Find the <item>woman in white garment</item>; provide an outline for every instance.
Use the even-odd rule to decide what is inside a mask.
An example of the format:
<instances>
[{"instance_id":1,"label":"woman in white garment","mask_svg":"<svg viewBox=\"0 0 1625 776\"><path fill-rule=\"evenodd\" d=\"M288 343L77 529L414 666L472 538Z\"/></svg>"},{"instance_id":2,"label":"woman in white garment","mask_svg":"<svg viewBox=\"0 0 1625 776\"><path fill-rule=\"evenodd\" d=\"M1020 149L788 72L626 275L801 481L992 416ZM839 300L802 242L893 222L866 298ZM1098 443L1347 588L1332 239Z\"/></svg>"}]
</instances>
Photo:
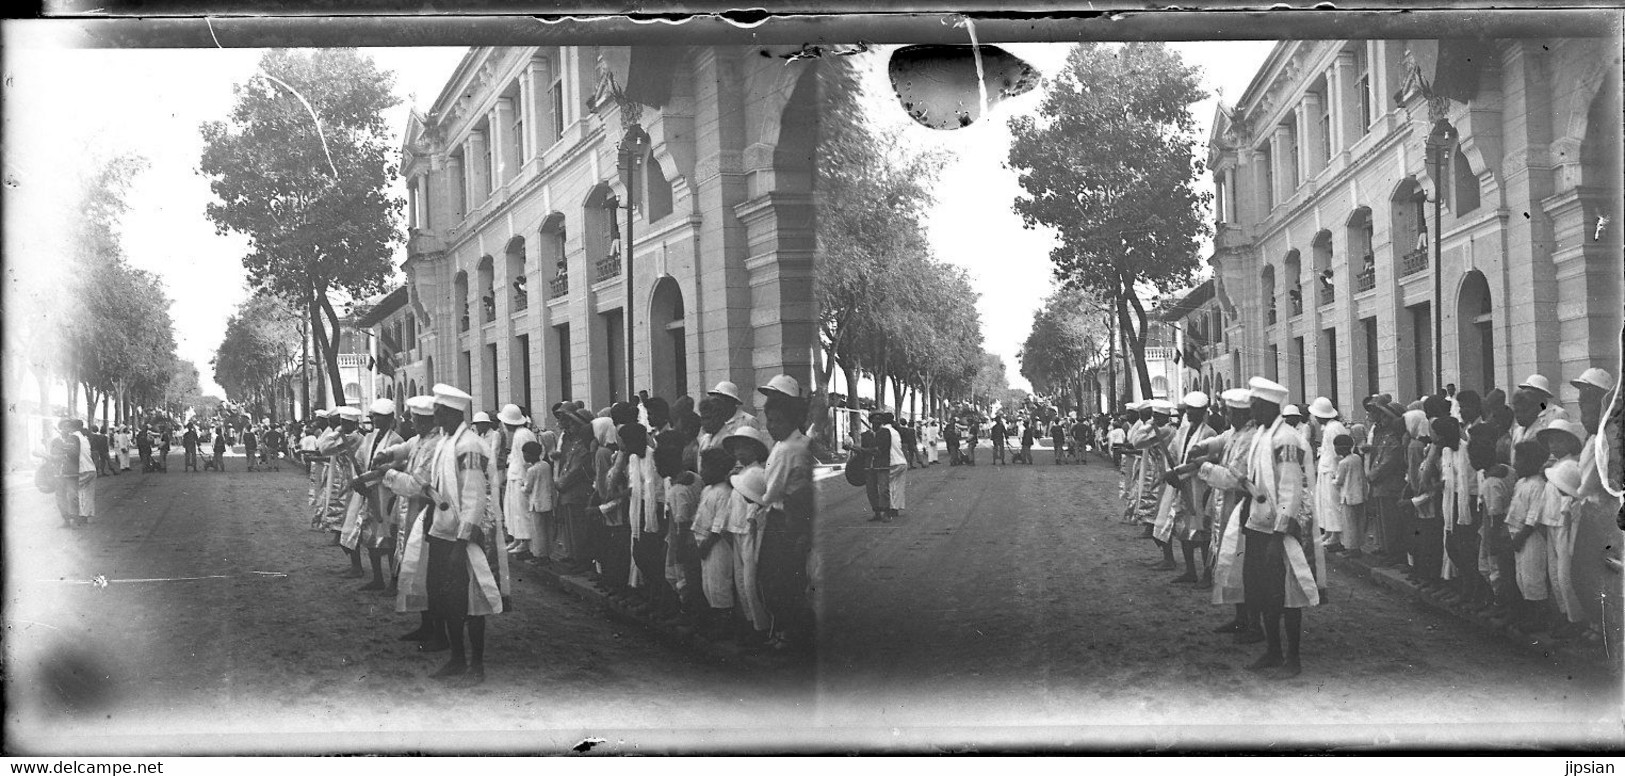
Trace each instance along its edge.
<instances>
[{"instance_id":1,"label":"woman in white garment","mask_svg":"<svg viewBox=\"0 0 1625 776\"><path fill-rule=\"evenodd\" d=\"M1316 454L1316 491L1314 497L1315 518L1324 535L1324 545L1330 552L1339 552L1344 549L1341 532L1345 530L1344 510L1335 481L1335 475L1338 462L1335 447L1336 438L1349 432L1339 418L1339 412L1327 397L1317 397L1310 405L1309 412L1314 419L1313 427L1318 438L1314 447ZM1363 544L1362 537L1349 537L1356 548Z\"/></svg>"},{"instance_id":2,"label":"woman in white garment","mask_svg":"<svg viewBox=\"0 0 1625 776\"><path fill-rule=\"evenodd\" d=\"M133 441L132 437L127 426L120 426L114 436L114 445L118 458L118 465L121 471L130 471L130 454Z\"/></svg>"},{"instance_id":3,"label":"woman in white garment","mask_svg":"<svg viewBox=\"0 0 1625 776\"><path fill-rule=\"evenodd\" d=\"M515 404L507 404L498 413L498 419L508 432L499 443L507 445L506 460L506 473L501 503L505 519L505 524L512 540L507 546L507 552L521 560L531 557L532 522L528 510L528 499L523 492L524 477L526 464L522 451L526 443L537 441L535 434L529 427L529 420Z\"/></svg>"}]
</instances>

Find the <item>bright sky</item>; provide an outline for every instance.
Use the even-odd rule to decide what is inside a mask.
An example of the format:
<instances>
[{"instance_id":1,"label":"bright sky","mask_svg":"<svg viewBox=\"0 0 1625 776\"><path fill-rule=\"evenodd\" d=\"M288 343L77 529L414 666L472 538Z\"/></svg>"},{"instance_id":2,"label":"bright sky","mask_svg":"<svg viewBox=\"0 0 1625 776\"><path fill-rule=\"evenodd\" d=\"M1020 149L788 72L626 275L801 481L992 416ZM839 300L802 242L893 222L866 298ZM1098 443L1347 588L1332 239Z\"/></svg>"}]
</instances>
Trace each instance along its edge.
<instances>
[{"instance_id":1,"label":"bright sky","mask_svg":"<svg viewBox=\"0 0 1625 776\"><path fill-rule=\"evenodd\" d=\"M262 50L74 50L27 48L35 23L7 24L4 51L7 146L8 202L29 201L38 210L29 216L28 227L48 230L71 217L60 205L64 190L57 172L88 167L93 160L131 151L148 159L151 167L135 181L123 241L132 264L159 273L169 288L180 356L197 364L205 391L223 395L209 366L229 315L249 293L240 260L247 247L242 237L217 235L203 212L212 195L196 169L202 148L198 130L201 122L225 118L233 103L232 87L253 75ZM987 350L1004 356L1012 384L1026 388L1015 357L1037 305L1050 288L1049 233L1025 230L1010 206L1019 191L1014 174L1002 168L1009 141L1005 120L1014 113L1034 111L1041 96L1035 91L999 106L991 117L959 131L939 132L910 124L909 141L950 149L958 158L945 170L929 226L939 256L969 268L980 291ZM394 71L401 104L387 117L398 139L413 104L426 110L465 53L463 48L365 49L383 69ZM1271 49L1270 42L1174 43L1186 60L1202 66L1208 88L1221 87L1233 102ZM1015 44L1005 46L1048 75L1064 63L1066 44ZM882 58L877 57L869 92L890 97ZM1214 107L1211 99L1194 108L1204 136Z\"/></svg>"},{"instance_id":2,"label":"bright sky","mask_svg":"<svg viewBox=\"0 0 1625 776\"><path fill-rule=\"evenodd\" d=\"M206 179L196 173L202 149L199 127L204 121L224 119L234 103L232 88L253 75L262 50L40 50L12 45L29 34L27 24L6 27L4 58L6 91L7 173L18 181L6 194L42 202L60 201L56 172L90 165L92 160L131 151L148 159L151 167L135 181L130 197L133 207L125 221L123 242L131 264L161 274L169 290L180 356L197 364L204 392L223 396L209 365L231 314L248 293L241 259L247 244L240 236L217 236L203 209L213 199ZM465 48L363 49L384 69L396 72L396 91L403 102L387 116L398 140L413 102L426 111L462 57ZM47 213L45 224L60 224L65 214Z\"/></svg>"},{"instance_id":3,"label":"bright sky","mask_svg":"<svg viewBox=\"0 0 1625 776\"><path fill-rule=\"evenodd\" d=\"M1029 389L1016 356L1029 330L1033 314L1051 287L1051 230L1026 230L1010 206L1021 192L1015 173L1004 168L1011 139L1007 123L1010 116L1035 112L1042 98L1041 88L995 106L991 116L958 131L929 130L894 112L891 121L908 125L907 139L923 147L950 149L958 158L944 170L937 193L938 203L927 224L938 257L966 267L981 294L979 302L986 349L1004 358L1011 386ZM1210 93L1222 88L1227 106L1235 103L1274 46L1273 42L1199 42L1169 44L1186 62L1201 67L1204 86ZM1071 44L1006 44L1002 47L1028 62L1047 77L1061 70ZM1202 155L1217 100L1212 96L1194 106ZM887 95L891 95L883 57L878 57L865 85L869 95Z\"/></svg>"}]
</instances>

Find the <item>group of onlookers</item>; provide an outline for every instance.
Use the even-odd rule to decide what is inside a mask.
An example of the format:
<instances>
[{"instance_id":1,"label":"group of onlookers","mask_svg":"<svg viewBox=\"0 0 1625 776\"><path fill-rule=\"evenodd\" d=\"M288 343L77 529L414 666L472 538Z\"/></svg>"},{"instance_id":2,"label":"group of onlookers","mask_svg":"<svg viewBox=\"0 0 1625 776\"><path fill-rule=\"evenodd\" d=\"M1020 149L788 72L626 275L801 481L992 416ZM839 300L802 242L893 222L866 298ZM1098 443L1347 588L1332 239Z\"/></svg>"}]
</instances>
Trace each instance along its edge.
<instances>
[{"instance_id":1,"label":"group of onlookers","mask_svg":"<svg viewBox=\"0 0 1625 776\"><path fill-rule=\"evenodd\" d=\"M588 578L613 600L665 623L689 622L715 638L733 638L746 648L805 651L814 642L807 567L811 545L814 459L805 433L807 402L795 380L783 374L759 388L765 422L747 411L746 398L732 382L720 382L697 403L687 395L672 401L643 394L594 412L579 402L560 402L542 419L511 403L494 414L472 411L472 398L452 386L437 385L434 394L409 398L403 418L389 399L374 403L367 416L351 406L322 412L296 432L297 458L311 467L312 527L329 532L352 560L345 576L363 578L362 553L372 559L373 578L363 589L394 597L398 612L420 614L419 627L404 636L426 651L452 650L452 660L435 675L469 685L483 678L484 618L509 606L511 563L524 563ZM465 660L461 639L468 634L473 661Z\"/></svg>"},{"instance_id":2,"label":"group of onlookers","mask_svg":"<svg viewBox=\"0 0 1625 776\"><path fill-rule=\"evenodd\" d=\"M1607 417L1621 411L1613 377L1602 369L1589 368L1569 382L1578 392L1579 418L1569 418L1544 375L1532 375L1509 392L1446 389L1402 405L1386 392L1364 398L1360 420L1349 417L1324 396L1303 407L1286 402L1286 389L1261 378L1212 398L1194 391L1177 404L1162 399L1134 403L1106 434L1120 465L1125 520L1142 525L1164 555L1153 567L1173 571L1175 542L1185 551L1185 572L1173 581L1213 590L1214 603L1236 605L1236 618L1220 628L1247 642L1278 638L1264 615L1278 613L1288 620L1286 658L1277 646L1261 667L1281 676L1297 673L1296 611L1317 601L1324 584L1324 555L1369 556L1375 563L1394 567L1447 603L1476 611L1527 633L1546 633L1557 639L1601 640L1603 606L1580 595L1577 580L1594 570L1619 568L1619 543L1587 539L1612 532L1621 506L1618 461L1609 463L1608 440L1598 433ZM1285 576L1286 605L1273 582L1247 589L1247 574Z\"/></svg>"}]
</instances>

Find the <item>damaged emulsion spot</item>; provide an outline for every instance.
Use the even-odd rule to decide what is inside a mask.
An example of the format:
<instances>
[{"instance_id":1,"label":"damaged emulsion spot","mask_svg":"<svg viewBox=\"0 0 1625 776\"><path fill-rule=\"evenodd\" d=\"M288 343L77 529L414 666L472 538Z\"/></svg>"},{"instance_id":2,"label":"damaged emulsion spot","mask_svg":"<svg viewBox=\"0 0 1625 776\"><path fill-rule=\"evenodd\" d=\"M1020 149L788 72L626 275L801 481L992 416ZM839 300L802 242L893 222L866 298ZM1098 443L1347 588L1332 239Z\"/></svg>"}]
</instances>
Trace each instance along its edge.
<instances>
[{"instance_id":1,"label":"damaged emulsion spot","mask_svg":"<svg viewBox=\"0 0 1625 776\"><path fill-rule=\"evenodd\" d=\"M1001 100L1028 92L1037 86L1040 74L1028 63L996 46L926 44L903 47L891 55L888 71L894 92L908 115L922 125L935 129L951 130L967 126L981 117L981 86L985 85L989 110ZM978 84L978 52L983 76Z\"/></svg>"},{"instance_id":2,"label":"damaged emulsion spot","mask_svg":"<svg viewBox=\"0 0 1625 776\"><path fill-rule=\"evenodd\" d=\"M586 738L573 747L572 751L576 753L585 753L589 751L599 744L607 742L605 738Z\"/></svg>"}]
</instances>

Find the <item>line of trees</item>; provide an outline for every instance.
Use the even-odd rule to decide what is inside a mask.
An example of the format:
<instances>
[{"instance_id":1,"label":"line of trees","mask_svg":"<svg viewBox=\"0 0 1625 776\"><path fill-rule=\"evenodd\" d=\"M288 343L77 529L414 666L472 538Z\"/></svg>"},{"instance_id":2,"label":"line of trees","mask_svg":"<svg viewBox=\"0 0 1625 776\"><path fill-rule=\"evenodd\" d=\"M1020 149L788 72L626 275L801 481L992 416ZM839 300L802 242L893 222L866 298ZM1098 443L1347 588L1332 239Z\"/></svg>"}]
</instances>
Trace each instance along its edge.
<instances>
[{"instance_id":1,"label":"line of trees","mask_svg":"<svg viewBox=\"0 0 1625 776\"><path fill-rule=\"evenodd\" d=\"M291 376L301 360L303 335L300 314L289 307L286 302L268 293L257 293L245 300L227 322L223 339L212 362L215 380L225 391L229 400L255 417L277 417L277 403L272 394L281 379Z\"/></svg>"},{"instance_id":2,"label":"line of trees","mask_svg":"<svg viewBox=\"0 0 1625 776\"><path fill-rule=\"evenodd\" d=\"M31 243L28 271L12 273L14 314L7 321L19 329L7 347L13 377L25 366L37 377L42 412L48 412L49 384L62 379L68 386L68 412L80 406L91 423L136 420L145 409L179 412L197 395L196 369L176 356L176 343L166 288L159 276L128 264L121 242L120 224L129 211L128 194L133 181L148 165L142 157L122 154L93 163L86 174L74 182L71 196L62 202L67 213L48 214L64 226L58 234L47 224L39 230L53 234ZM187 393L186 374L195 376Z\"/></svg>"},{"instance_id":3,"label":"line of trees","mask_svg":"<svg viewBox=\"0 0 1625 776\"><path fill-rule=\"evenodd\" d=\"M234 89L237 101L227 121L206 122L201 129L205 145L199 171L210 178L215 200L205 210L220 234L236 232L249 238L250 252L242 258L253 292L278 299L302 319L316 365L316 392L329 407L346 404L338 358L339 316L333 304L378 294L393 271L392 255L400 237L398 223L404 202L386 192L399 164L383 113L397 104L393 75L354 49L270 50L261 59L258 73ZM233 344L215 360L227 360L221 385L243 400L250 400L267 385L250 388L238 380L260 375L257 359ZM307 417L312 405L308 391L303 398Z\"/></svg>"},{"instance_id":4,"label":"line of trees","mask_svg":"<svg viewBox=\"0 0 1625 776\"><path fill-rule=\"evenodd\" d=\"M1165 295L1189 285L1199 267L1198 244L1212 232L1204 215L1212 194L1197 187L1205 166L1195 153L1197 141L1191 106L1205 97L1196 71L1162 43L1103 44L1081 43L1070 52L1064 70L1046 83L1046 94L1035 116L1017 116L1009 122L1014 137L1008 159L1026 193L1013 207L1030 229L1043 224L1056 230L1059 238L1050 255L1057 280L1065 287L1107 302L1128 350L1143 395L1151 395L1151 381L1144 353L1150 323L1143 294L1152 291ZM1033 350L1034 372L1049 378L1057 376L1048 362L1052 358L1071 368L1065 347L1052 355Z\"/></svg>"},{"instance_id":5,"label":"line of trees","mask_svg":"<svg viewBox=\"0 0 1625 776\"><path fill-rule=\"evenodd\" d=\"M1104 368L1111 349L1111 304L1077 288L1059 287L1053 291L1034 314L1031 327L1019 353L1022 374L1039 394L1057 398L1063 411L1090 411L1086 386L1092 384L1099 369Z\"/></svg>"},{"instance_id":6,"label":"line of trees","mask_svg":"<svg viewBox=\"0 0 1625 776\"><path fill-rule=\"evenodd\" d=\"M939 152L921 152L904 147L898 130L869 126L855 56L825 61L820 70L820 140L818 150L817 292L820 312L820 345L814 395L817 408L825 407L834 373L842 373L848 390L844 405L855 409L861 405L855 387L862 376L873 378L877 403L900 405L910 389L930 406L968 393L984 362L977 294L966 271L933 255L924 220L934 201L930 190L948 157ZM822 423L828 413L818 412L815 416Z\"/></svg>"}]
</instances>

